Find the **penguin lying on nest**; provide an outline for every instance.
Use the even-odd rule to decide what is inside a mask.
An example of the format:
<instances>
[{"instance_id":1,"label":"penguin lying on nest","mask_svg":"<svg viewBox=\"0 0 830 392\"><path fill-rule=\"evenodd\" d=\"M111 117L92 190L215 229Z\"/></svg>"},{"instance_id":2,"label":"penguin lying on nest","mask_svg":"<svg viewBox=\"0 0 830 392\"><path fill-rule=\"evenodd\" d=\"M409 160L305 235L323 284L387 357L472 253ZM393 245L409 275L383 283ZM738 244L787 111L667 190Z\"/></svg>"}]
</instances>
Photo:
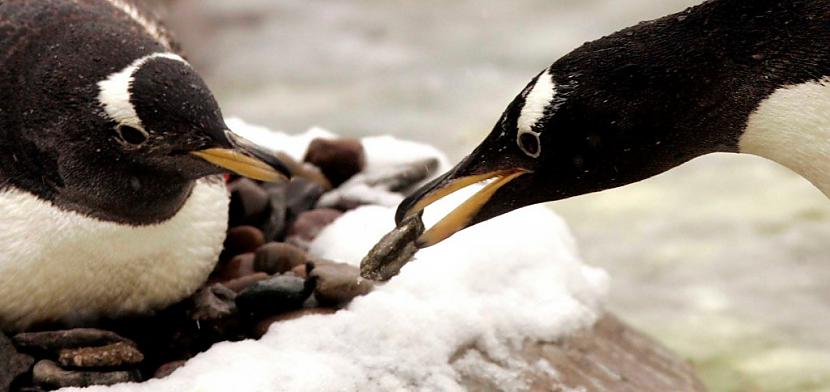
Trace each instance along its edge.
<instances>
[{"instance_id":1,"label":"penguin lying on nest","mask_svg":"<svg viewBox=\"0 0 830 392\"><path fill-rule=\"evenodd\" d=\"M749 153L765 157L791 168L830 196L830 52L825 45L830 37L830 2L819 0L711 0L683 12L631 27L583 46L571 52L537 75L506 109L487 138L453 169L420 189L400 205L396 217L398 224L445 196L471 184L490 179L489 184L419 237L418 246L432 246L462 229L524 206L618 187L659 174L696 157L713 152Z\"/></svg>"},{"instance_id":2,"label":"penguin lying on nest","mask_svg":"<svg viewBox=\"0 0 830 392\"><path fill-rule=\"evenodd\" d=\"M97 317L148 312L171 304L189 295L207 279L221 251L226 229L229 198L220 174L228 170L267 182L288 176L288 170L265 151L229 132L212 94L187 61L180 57L164 30L125 0L11 0L0 2L0 330L17 330L35 323L69 322L74 325Z\"/></svg>"}]
</instances>

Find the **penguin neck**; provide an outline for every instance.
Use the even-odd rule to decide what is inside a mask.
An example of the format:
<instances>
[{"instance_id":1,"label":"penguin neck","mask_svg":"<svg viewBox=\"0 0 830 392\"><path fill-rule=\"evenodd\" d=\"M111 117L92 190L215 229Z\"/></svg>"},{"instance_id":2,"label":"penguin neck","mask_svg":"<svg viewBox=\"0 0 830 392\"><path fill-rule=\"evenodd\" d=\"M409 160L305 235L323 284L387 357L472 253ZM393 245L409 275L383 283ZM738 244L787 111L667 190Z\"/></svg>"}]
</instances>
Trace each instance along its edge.
<instances>
[{"instance_id":1,"label":"penguin neck","mask_svg":"<svg viewBox=\"0 0 830 392\"><path fill-rule=\"evenodd\" d=\"M775 161L793 170L811 182L823 192L826 196L830 197L830 76L825 78L800 84L781 87L760 103L756 110L751 114L739 143L740 152L758 155Z\"/></svg>"}]
</instances>

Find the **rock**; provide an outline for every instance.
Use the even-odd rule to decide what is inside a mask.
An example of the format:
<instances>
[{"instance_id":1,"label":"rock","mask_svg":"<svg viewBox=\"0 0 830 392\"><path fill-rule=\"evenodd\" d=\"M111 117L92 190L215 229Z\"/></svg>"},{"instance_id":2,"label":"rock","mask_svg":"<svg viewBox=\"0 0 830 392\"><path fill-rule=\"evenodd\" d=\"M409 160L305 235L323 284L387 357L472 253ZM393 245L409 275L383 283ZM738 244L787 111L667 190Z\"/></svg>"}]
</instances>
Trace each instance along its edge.
<instances>
[{"instance_id":1,"label":"rock","mask_svg":"<svg viewBox=\"0 0 830 392\"><path fill-rule=\"evenodd\" d=\"M291 237L295 236L306 243L313 241L322 230L333 222L342 215L342 212L334 209L326 208L321 208L304 212L298 216L289 229L287 234Z\"/></svg>"},{"instance_id":2,"label":"rock","mask_svg":"<svg viewBox=\"0 0 830 392\"><path fill-rule=\"evenodd\" d=\"M68 349L62 349L59 354L59 362L62 366L85 368L118 367L140 364L144 359L144 356L135 346L122 342L119 342L104 346Z\"/></svg>"},{"instance_id":3,"label":"rock","mask_svg":"<svg viewBox=\"0 0 830 392\"><path fill-rule=\"evenodd\" d=\"M235 300L237 293L221 284L214 284L210 286L204 287L195 293L192 298L193 302L192 308L188 312L190 318L195 321L206 321L223 319L235 315L237 311Z\"/></svg>"},{"instance_id":4,"label":"rock","mask_svg":"<svg viewBox=\"0 0 830 392\"><path fill-rule=\"evenodd\" d=\"M270 278L269 274L262 272L256 272L256 273L238 278L228 281L221 283L226 287L236 293L238 293L242 291L253 284Z\"/></svg>"},{"instance_id":5,"label":"rock","mask_svg":"<svg viewBox=\"0 0 830 392\"><path fill-rule=\"evenodd\" d=\"M253 274L256 272L254 268L254 253L249 252L235 256L226 263L220 264L213 274L214 277L220 281L229 281Z\"/></svg>"},{"instance_id":6,"label":"rock","mask_svg":"<svg viewBox=\"0 0 830 392\"><path fill-rule=\"evenodd\" d=\"M318 138L313 140L308 147L304 160L320 168L323 173L331 182L336 187L343 183L356 174L362 171L365 165L365 154L362 144L359 139L346 138L334 139L334 140Z\"/></svg>"},{"instance_id":7,"label":"rock","mask_svg":"<svg viewBox=\"0 0 830 392\"><path fill-rule=\"evenodd\" d=\"M265 239L263 233L258 228L251 226L238 226L228 230L224 245L224 249L220 258L222 260L228 260L237 255L249 252L253 252L265 243Z\"/></svg>"},{"instance_id":8,"label":"rock","mask_svg":"<svg viewBox=\"0 0 830 392\"><path fill-rule=\"evenodd\" d=\"M327 315L335 313L337 309L325 308L304 308L302 309L296 310L271 316L257 322L254 327L253 336L258 339L265 335L272 324L295 319L310 315Z\"/></svg>"},{"instance_id":9,"label":"rock","mask_svg":"<svg viewBox=\"0 0 830 392\"><path fill-rule=\"evenodd\" d=\"M663 392L668 391L701 392L707 390L696 376L692 366L669 352L659 344L626 325L612 315L606 315L593 326L555 342L526 342L523 347L504 354L513 361L535 364L522 371L519 377L527 382L528 391L577 391ZM474 347L467 347L454 355L450 362L460 375L465 390L476 391L497 390L498 381L491 376L500 372L483 372L481 361L486 362L487 368L510 369L510 364L498 361L483 354ZM465 366L464 361L474 358L473 366ZM555 369L555 372L546 371L546 369Z\"/></svg>"},{"instance_id":10,"label":"rock","mask_svg":"<svg viewBox=\"0 0 830 392\"><path fill-rule=\"evenodd\" d=\"M315 280L316 284L314 295L317 300L321 304L329 306L341 306L346 304L356 297L370 292L374 286L372 282L360 277L358 268L347 264L327 262L316 262L313 270L310 274L310 279Z\"/></svg>"},{"instance_id":11,"label":"rock","mask_svg":"<svg viewBox=\"0 0 830 392\"><path fill-rule=\"evenodd\" d=\"M153 378L163 378L168 376L178 369L186 364L186 360L178 360L161 365L155 372Z\"/></svg>"},{"instance_id":12,"label":"rock","mask_svg":"<svg viewBox=\"0 0 830 392\"><path fill-rule=\"evenodd\" d=\"M291 222L303 212L307 211L313 208L324 192L324 189L318 184L311 181L300 178L294 178L288 184L286 190L287 221Z\"/></svg>"},{"instance_id":13,"label":"rock","mask_svg":"<svg viewBox=\"0 0 830 392\"><path fill-rule=\"evenodd\" d=\"M295 266L290 272L299 277L306 278L308 277L309 273L312 268L313 264L308 262L301 265L299 265Z\"/></svg>"},{"instance_id":14,"label":"rock","mask_svg":"<svg viewBox=\"0 0 830 392\"><path fill-rule=\"evenodd\" d=\"M289 155L279 151L276 155L291 171L293 173L293 177L298 178L303 178L319 184L325 191L330 191L333 187L331 183L322 172L320 169L312 164L306 163L298 162Z\"/></svg>"},{"instance_id":15,"label":"rock","mask_svg":"<svg viewBox=\"0 0 830 392\"><path fill-rule=\"evenodd\" d=\"M237 296L236 303L241 312L248 315L259 316L265 316L300 308L305 300L313 292L313 286L306 280L295 276L281 275L265 281L258 282L244 290Z\"/></svg>"},{"instance_id":16,"label":"rock","mask_svg":"<svg viewBox=\"0 0 830 392\"><path fill-rule=\"evenodd\" d=\"M280 274L289 271L295 267L303 264L307 261L306 252L302 249L293 245L285 243L272 242L260 247L255 254L254 265L254 270L271 274ZM305 212L301 217L306 214Z\"/></svg>"},{"instance_id":17,"label":"rock","mask_svg":"<svg viewBox=\"0 0 830 392\"><path fill-rule=\"evenodd\" d=\"M361 262L360 269L361 276L367 279L379 281L386 281L397 275L402 267L409 262L418 250L415 243L425 229L419 214L405 220L402 224L385 235L368 253Z\"/></svg>"},{"instance_id":18,"label":"rock","mask_svg":"<svg viewBox=\"0 0 830 392\"><path fill-rule=\"evenodd\" d=\"M10 386L15 379L21 375L28 372L34 363L34 359L28 355L20 354L13 345L10 339L0 332L0 391L4 392L8 391Z\"/></svg>"},{"instance_id":19,"label":"rock","mask_svg":"<svg viewBox=\"0 0 830 392\"><path fill-rule=\"evenodd\" d=\"M229 216L229 226L234 227L244 225L258 226L263 222L269 209L269 197L265 190L251 180L246 178L241 178L227 185L230 193Z\"/></svg>"},{"instance_id":20,"label":"rock","mask_svg":"<svg viewBox=\"0 0 830 392\"><path fill-rule=\"evenodd\" d=\"M262 224L261 229L265 238L266 242L276 240L282 238L286 229L287 221L287 189L288 185L284 182L278 183L270 183L262 185L267 195L269 204L267 217Z\"/></svg>"},{"instance_id":21,"label":"rock","mask_svg":"<svg viewBox=\"0 0 830 392\"><path fill-rule=\"evenodd\" d=\"M37 385L51 388L74 387L85 387L95 385L112 385L118 383L140 381L140 374L136 371L120 371L106 372L84 371L68 371L61 368L54 362L49 360L41 360L34 366L33 373L33 382Z\"/></svg>"},{"instance_id":22,"label":"rock","mask_svg":"<svg viewBox=\"0 0 830 392\"><path fill-rule=\"evenodd\" d=\"M19 333L13 337L14 344L19 348L26 350L36 350L50 352L57 352L61 349L72 348L103 346L121 342L136 346L135 343L113 332L104 330L89 328L78 328L74 329L55 331L37 332Z\"/></svg>"}]
</instances>

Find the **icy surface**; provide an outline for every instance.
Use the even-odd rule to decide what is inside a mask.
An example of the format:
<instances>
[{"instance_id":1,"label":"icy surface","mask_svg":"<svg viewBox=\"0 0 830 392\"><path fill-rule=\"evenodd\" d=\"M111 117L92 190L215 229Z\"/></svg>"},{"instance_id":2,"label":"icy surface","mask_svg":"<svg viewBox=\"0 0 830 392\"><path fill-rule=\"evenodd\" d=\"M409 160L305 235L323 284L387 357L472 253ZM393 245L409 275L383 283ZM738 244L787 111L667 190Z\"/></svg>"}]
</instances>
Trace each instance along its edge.
<instances>
[{"instance_id":1,"label":"icy surface","mask_svg":"<svg viewBox=\"0 0 830 392\"><path fill-rule=\"evenodd\" d=\"M582 264L567 226L553 211L538 205L472 227L437 246L420 251L415 261L407 265L397 277L333 315L311 316L277 324L260 340L218 344L166 378L143 383L94 388L90 390L135 391L320 391L461 390L459 374L486 373L505 390L521 390L526 387L519 375L524 368L547 372L536 364L510 359L507 352L527 339L552 339L593 324L602 311L602 301L607 289L606 272ZM394 208L368 205L344 214L311 244L311 252L317 256L356 265L377 240L394 226ZM370 162L374 160L372 151L385 151L389 162L395 156L421 160L430 149L403 143L391 138L377 138L367 144ZM472 346L487 354L488 359L467 353L451 364L454 355ZM448 200L436 206L430 215L439 214L460 200ZM304 138L275 134L268 137L291 144ZM230 121L236 131L253 138L241 123ZM492 361L502 364L498 369Z\"/></svg>"}]
</instances>

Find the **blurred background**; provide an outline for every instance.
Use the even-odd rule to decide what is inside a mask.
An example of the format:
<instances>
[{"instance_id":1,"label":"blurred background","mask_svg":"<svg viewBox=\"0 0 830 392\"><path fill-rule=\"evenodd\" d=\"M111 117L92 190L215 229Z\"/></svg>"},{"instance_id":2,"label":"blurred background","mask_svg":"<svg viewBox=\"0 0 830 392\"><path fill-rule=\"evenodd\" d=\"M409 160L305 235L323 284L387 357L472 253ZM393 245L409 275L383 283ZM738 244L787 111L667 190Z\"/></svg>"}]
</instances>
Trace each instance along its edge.
<instances>
[{"instance_id":1,"label":"blurred background","mask_svg":"<svg viewBox=\"0 0 830 392\"><path fill-rule=\"evenodd\" d=\"M506 1L458 0L149 0L177 35L187 54L215 92L225 114L289 132L301 132L316 124L343 135L391 134L437 145L457 161L487 135L503 110L531 77L576 46L637 22L677 12L700 1L692 0L518 0ZM830 391L830 264L830 202L806 181L771 162L748 156L714 155L701 158L656 178L620 189L551 204L571 225L586 261L609 270L613 280L609 309L692 361L713 391Z\"/></svg>"}]
</instances>

